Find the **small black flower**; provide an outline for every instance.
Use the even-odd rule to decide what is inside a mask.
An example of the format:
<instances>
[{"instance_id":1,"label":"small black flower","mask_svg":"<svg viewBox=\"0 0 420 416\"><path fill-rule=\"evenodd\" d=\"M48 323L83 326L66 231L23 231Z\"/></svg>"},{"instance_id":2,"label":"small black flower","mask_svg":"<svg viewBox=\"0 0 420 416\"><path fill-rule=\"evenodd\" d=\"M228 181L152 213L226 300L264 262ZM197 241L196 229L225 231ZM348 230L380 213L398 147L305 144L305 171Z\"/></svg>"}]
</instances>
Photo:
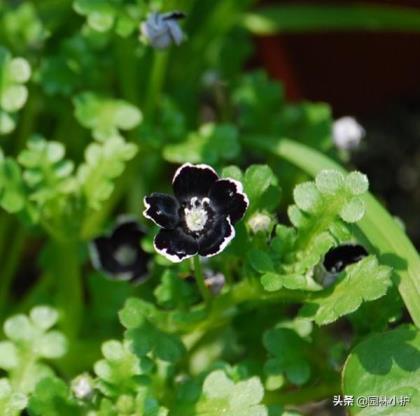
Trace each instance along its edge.
<instances>
[{"instance_id":1,"label":"small black flower","mask_svg":"<svg viewBox=\"0 0 420 416\"><path fill-rule=\"evenodd\" d=\"M144 199L145 209L143 214L162 228L154 240L155 249L171 261L178 262L198 254L205 257L213 256L221 252L235 236L235 230L233 225L243 217L248 206L248 200L241 183L230 178L220 179L214 170L208 165L194 165L187 163L182 166L176 171L172 183L175 196L158 193L153 193Z\"/></svg>"},{"instance_id":2,"label":"small black flower","mask_svg":"<svg viewBox=\"0 0 420 416\"><path fill-rule=\"evenodd\" d=\"M148 275L148 262L150 255L141 249L140 242L145 233L140 227L136 220L125 217L117 220L117 224L110 234L94 239L89 246L90 257L94 267L98 270L103 272L114 279L130 281L134 283L140 283L147 279Z\"/></svg>"},{"instance_id":3,"label":"small black flower","mask_svg":"<svg viewBox=\"0 0 420 416\"><path fill-rule=\"evenodd\" d=\"M351 264L357 263L363 258L367 256L368 254L366 250L363 246L356 244L344 244L337 247L330 249L326 254L324 258L323 265L326 270L331 273L339 273L344 270L344 268Z\"/></svg>"},{"instance_id":4,"label":"small black flower","mask_svg":"<svg viewBox=\"0 0 420 416\"><path fill-rule=\"evenodd\" d=\"M351 244L349 243L334 247L327 252L321 264L316 268L314 278L324 287L329 287L336 281L340 273L348 266L358 262L368 255L367 251L363 246L356 244Z\"/></svg>"}]
</instances>

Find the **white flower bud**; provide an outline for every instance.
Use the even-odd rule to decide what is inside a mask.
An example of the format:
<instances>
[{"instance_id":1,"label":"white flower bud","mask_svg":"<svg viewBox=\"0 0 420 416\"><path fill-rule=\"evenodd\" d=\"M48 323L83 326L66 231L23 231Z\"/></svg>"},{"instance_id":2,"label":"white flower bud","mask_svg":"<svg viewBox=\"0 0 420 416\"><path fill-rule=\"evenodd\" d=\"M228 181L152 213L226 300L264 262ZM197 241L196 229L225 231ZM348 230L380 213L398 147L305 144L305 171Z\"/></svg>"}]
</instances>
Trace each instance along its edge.
<instances>
[{"instance_id":1,"label":"white flower bud","mask_svg":"<svg viewBox=\"0 0 420 416\"><path fill-rule=\"evenodd\" d=\"M346 116L336 120L333 124L332 133L334 143L338 149L345 150L352 150L358 148L362 140L365 136L365 130L354 118L349 116Z\"/></svg>"},{"instance_id":2,"label":"white flower bud","mask_svg":"<svg viewBox=\"0 0 420 416\"><path fill-rule=\"evenodd\" d=\"M222 290L224 286L226 281L225 276L221 273L215 273L210 270L206 270L204 271L205 279L205 284L210 290L213 294L214 295L218 295Z\"/></svg>"},{"instance_id":3,"label":"white flower bud","mask_svg":"<svg viewBox=\"0 0 420 416\"><path fill-rule=\"evenodd\" d=\"M266 214L257 212L248 220L248 224L251 230L255 235L259 232L269 232L272 221L270 216Z\"/></svg>"},{"instance_id":4,"label":"white flower bud","mask_svg":"<svg viewBox=\"0 0 420 416\"><path fill-rule=\"evenodd\" d=\"M94 389L93 381L90 375L85 373L78 376L72 380L71 385L71 389L75 397L80 400L88 400L92 397Z\"/></svg>"},{"instance_id":5,"label":"white flower bud","mask_svg":"<svg viewBox=\"0 0 420 416\"><path fill-rule=\"evenodd\" d=\"M160 49L164 49L168 47L174 42L178 47L184 39L184 34L179 25L178 20L186 16L181 12L174 12L162 14L155 12L151 12L145 22L141 23L140 28L141 33L154 48Z\"/></svg>"}]
</instances>

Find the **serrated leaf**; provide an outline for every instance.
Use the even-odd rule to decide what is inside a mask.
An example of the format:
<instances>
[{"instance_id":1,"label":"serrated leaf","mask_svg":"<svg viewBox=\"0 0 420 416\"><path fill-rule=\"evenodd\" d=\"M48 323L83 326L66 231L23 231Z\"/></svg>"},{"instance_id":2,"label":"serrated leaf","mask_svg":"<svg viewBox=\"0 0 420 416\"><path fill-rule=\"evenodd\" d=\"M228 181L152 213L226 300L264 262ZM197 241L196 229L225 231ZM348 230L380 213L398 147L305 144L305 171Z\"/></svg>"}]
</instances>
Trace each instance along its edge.
<instances>
[{"instance_id":1,"label":"serrated leaf","mask_svg":"<svg viewBox=\"0 0 420 416\"><path fill-rule=\"evenodd\" d=\"M230 380L222 370L215 370L207 376L204 382L202 396L196 406L197 416L218 416L222 414L229 416L243 415L250 416L268 416L268 412L266 407L259 404L263 398L264 392L262 384L258 377L254 377L235 384Z\"/></svg>"},{"instance_id":2,"label":"serrated leaf","mask_svg":"<svg viewBox=\"0 0 420 416\"><path fill-rule=\"evenodd\" d=\"M357 263L348 267L342 274L341 279L332 288L313 300L313 303L307 305L303 308L302 313L308 312L315 309L314 318L316 323L323 325L333 322L342 316L353 312L361 306L362 302L372 301L379 298L384 295L392 284L391 277L391 269L386 266L379 265L375 256L368 256Z\"/></svg>"}]
</instances>

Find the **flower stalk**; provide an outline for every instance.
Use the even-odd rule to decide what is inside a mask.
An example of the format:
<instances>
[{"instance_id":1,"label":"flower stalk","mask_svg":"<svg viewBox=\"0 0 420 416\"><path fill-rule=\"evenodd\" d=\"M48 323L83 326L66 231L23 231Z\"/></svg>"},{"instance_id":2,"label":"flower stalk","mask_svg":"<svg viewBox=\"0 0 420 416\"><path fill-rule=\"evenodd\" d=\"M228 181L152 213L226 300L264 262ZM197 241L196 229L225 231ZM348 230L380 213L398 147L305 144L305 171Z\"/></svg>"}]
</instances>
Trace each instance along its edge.
<instances>
[{"instance_id":1,"label":"flower stalk","mask_svg":"<svg viewBox=\"0 0 420 416\"><path fill-rule=\"evenodd\" d=\"M207 306L210 304L211 300L211 295L209 290L205 283L205 280L204 275L202 269L200 258L198 255L197 255L192 258L192 262L194 271L194 275L201 295Z\"/></svg>"}]
</instances>

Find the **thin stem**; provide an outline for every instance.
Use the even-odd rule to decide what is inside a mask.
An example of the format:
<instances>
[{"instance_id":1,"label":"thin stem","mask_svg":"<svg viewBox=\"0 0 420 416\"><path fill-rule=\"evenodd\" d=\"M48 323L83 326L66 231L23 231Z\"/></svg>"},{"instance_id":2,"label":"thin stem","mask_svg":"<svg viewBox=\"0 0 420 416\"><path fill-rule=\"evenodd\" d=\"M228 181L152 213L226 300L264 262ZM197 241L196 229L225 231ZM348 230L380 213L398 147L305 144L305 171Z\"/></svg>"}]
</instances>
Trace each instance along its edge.
<instances>
[{"instance_id":1,"label":"thin stem","mask_svg":"<svg viewBox=\"0 0 420 416\"><path fill-rule=\"evenodd\" d=\"M200 259L198 255L197 255L193 257L193 265L195 277L200 293L206 304L209 305L209 304L211 300L211 295L208 288L205 283L205 279L202 270Z\"/></svg>"},{"instance_id":2,"label":"thin stem","mask_svg":"<svg viewBox=\"0 0 420 416\"><path fill-rule=\"evenodd\" d=\"M169 51L154 51L153 62L151 69L149 80L149 87L148 92L146 96L147 100L145 104L145 118L147 122L151 124L153 119L154 113L157 106L160 98L160 94L163 87L168 59L169 55Z\"/></svg>"},{"instance_id":3,"label":"thin stem","mask_svg":"<svg viewBox=\"0 0 420 416\"><path fill-rule=\"evenodd\" d=\"M26 237L26 230L22 226L18 225L13 231L14 237L7 249L4 250L4 266L1 271L0 288L0 316L3 313L6 306L5 304L7 300L12 282L20 263L19 262L24 246Z\"/></svg>"},{"instance_id":4,"label":"thin stem","mask_svg":"<svg viewBox=\"0 0 420 416\"><path fill-rule=\"evenodd\" d=\"M74 339L78 333L80 328L82 318L83 306L83 296L80 267L78 255L79 251L78 243L71 241L66 242L60 241L54 241L53 244L52 272L54 273L54 279L58 285L56 298L58 307L63 311L63 320L62 318L63 330L70 339Z\"/></svg>"}]
</instances>

